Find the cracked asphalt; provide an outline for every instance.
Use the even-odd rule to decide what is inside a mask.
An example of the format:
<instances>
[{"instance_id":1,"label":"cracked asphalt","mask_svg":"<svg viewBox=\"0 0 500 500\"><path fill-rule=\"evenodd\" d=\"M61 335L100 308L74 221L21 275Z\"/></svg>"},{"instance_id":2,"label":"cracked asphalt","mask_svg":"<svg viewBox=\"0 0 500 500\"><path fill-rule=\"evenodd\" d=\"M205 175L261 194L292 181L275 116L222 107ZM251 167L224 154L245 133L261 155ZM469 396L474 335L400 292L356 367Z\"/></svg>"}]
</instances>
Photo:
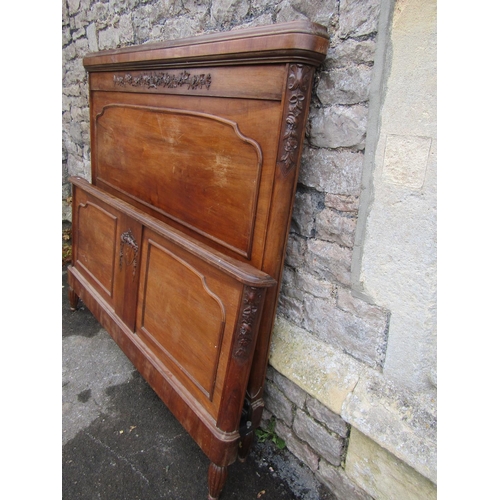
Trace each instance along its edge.
<instances>
[{"instance_id":1,"label":"cracked asphalt","mask_svg":"<svg viewBox=\"0 0 500 500\"><path fill-rule=\"evenodd\" d=\"M190 500L207 498L207 474L209 462L207 458L88 310L81 302L76 312L70 312L67 295L66 268L63 267L62 307L63 311L62 368L63 399L62 432L62 498L66 500ZM256 443L245 463L236 462L229 467L228 479L219 500L239 499L284 500L335 500L334 496L315 478L311 471L286 450L279 450L270 442Z\"/></svg>"}]
</instances>

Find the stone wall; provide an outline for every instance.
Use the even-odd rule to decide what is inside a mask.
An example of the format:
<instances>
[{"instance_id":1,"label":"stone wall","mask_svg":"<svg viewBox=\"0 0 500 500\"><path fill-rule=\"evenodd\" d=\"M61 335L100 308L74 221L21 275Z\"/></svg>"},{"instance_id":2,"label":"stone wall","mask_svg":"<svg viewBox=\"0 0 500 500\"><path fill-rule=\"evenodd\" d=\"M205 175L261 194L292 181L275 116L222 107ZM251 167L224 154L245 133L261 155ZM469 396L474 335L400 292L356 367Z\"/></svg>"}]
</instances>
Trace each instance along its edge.
<instances>
[{"instance_id":1,"label":"stone wall","mask_svg":"<svg viewBox=\"0 0 500 500\"><path fill-rule=\"evenodd\" d=\"M263 425L276 418L276 432L285 439L288 449L309 466L340 499L395 498L435 498L436 468L436 444L435 385L422 382L421 372L431 373L436 362L431 350L416 358L394 341L393 324L405 316L410 323L414 314L411 303L402 306L386 299L379 289L387 286L369 275L370 264L378 254L391 256L386 246L398 247L398 241L384 240L385 248L375 247L369 233L372 207L383 213L384 205L377 205L377 193L371 188L377 173L375 152L379 143L384 102L392 64L391 26L395 3L390 0L131 0L121 1L67 0L63 2L63 220L72 217L65 199L69 196L68 174L90 178L89 123L86 75L80 60L87 52L199 34L306 18L326 26L332 39L325 63L317 70L281 291L276 326L273 336L266 398L267 408ZM418 364L413 375L404 376L396 369L386 372L388 349L392 354L391 366L411 361ZM396 1L396 17L415 1ZM427 338L427 326L411 333L421 340ZM390 275L385 277L387 283L402 285ZM395 222L406 217L403 210L396 214ZM361 280L369 277L369 291Z\"/></svg>"}]
</instances>

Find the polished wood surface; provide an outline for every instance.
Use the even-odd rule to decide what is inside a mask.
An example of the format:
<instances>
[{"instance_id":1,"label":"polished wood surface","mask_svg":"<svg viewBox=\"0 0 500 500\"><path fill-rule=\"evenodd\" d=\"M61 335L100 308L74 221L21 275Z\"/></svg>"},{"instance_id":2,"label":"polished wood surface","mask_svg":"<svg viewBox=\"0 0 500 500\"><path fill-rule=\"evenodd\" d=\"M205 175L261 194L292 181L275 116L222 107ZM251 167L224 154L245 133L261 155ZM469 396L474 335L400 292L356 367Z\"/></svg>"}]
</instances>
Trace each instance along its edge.
<instances>
[{"instance_id":1,"label":"polished wood surface","mask_svg":"<svg viewBox=\"0 0 500 500\"><path fill-rule=\"evenodd\" d=\"M89 73L92 183L73 177L74 260L69 272L71 306L75 308L79 296L94 314L211 460L209 471L209 498L218 498L227 476L227 467L238 457L244 461L262 414L265 375L309 105L315 67L325 58L329 38L324 27L303 21L89 54L83 61Z\"/></svg>"}]
</instances>

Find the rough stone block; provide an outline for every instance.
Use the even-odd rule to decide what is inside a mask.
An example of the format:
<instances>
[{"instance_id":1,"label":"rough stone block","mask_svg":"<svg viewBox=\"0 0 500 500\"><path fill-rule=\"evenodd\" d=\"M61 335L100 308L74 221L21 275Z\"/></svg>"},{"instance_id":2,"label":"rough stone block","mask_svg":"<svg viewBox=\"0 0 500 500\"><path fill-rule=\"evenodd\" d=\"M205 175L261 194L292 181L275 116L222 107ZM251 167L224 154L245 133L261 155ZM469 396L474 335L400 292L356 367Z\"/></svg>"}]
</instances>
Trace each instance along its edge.
<instances>
[{"instance_id":1,"label":"rough stone block","mask_svg":"<svg viewBox=\"0 0 500 500\"><path fill-rule=\"evenodd\" d=\"M319 457L308 445L300 440L294 435L293 431L282 422L278 420L276 424L276 434L284 440L289 451L290 451L300 460L308 466L311 470L316 471L319 465Z\"/></svg>"},{"instance_id":2,"label":"rough stone block","mask_svg":"<svg viewBox=\"0 0 500 500\"><path fill-rule=\"evenodd\" d=\"M309 137L310 143L314 146L325 148L329 148L352 147L358 149L364 149L366 131L368 110L367 106L361 105L355 105L353 106L334 106L318 109L312 108L310 115L310 130Z\"/></svg>"},{"instance_id":3,"label":"rough stone block","mask_svg":"<svg viewBox=\"0 0 500 500\"><path fill-rule=\"evenodd\" d=\"M343 38L366 35L377 32L380 9L380 0L340 0L339 17L339 36Z\"/></svg>"},{"instance_id":4,"label":"rough stone block","mask_svg":"<svg viewBox=\"0 0 500 500\"><path fill-rule=\"evenodd\" d=\"M331 209L325 207L316 217L316 237L323 240L334 242L342 246L353 248L354 242L357 218L342 215Z\"/></svg>"},{"instance_id":5,"label":"rough stone block","mask_svg":"<svg viewBox=\"0 0 500 500\"><path fill-rule=\"evenodd\" d=\"M292 233L288 239L285 260L286 265L296 268L302 267L304 263L304 256L306 249L307 245L306 240Z\"/></svg>"},{"instance_id":6,"label":"rough stone block","mask_svg":"<svg viewBox=\"0 0 500 500\"><path fill-rule=\"evenodd\" d=\"M363 434L353 427L346 458L345 472L349 477L375 498L379 499L431 500L437 498L436 486L430 481Z\"/></svg>"},{"instance_id":7,"label":"rough stone block","mask_svg":"<svg viewBox=\"0 0 500 500\"><path fill-rule=\"evenodd\" d=\"M350 285L350 273L352 250L332 242L328 242L320 240L309 240L307 243L307 250L305 257L306 271L324 279L333 280L346 285Z\"/></svg>"},{"instance_id":8,"label":"rough stone block","mask_svg":"<svg viewBox=\"0 0 500 500\"><path fill-rule=\"evenodd\" d=\"M325 193L325 206L336 210L342 212L349 212L347 213L357 212L359 207L359 197L355 196L345 195L338 195L329 193Z\"/></svg>"},{"instance_id":9,"label":"rough stone block","mask_svg":"<svg viewBox=\"0 0 500 500\"><path fill-rule=\"evenodd\" d=\"M234 19L243 19L248 13L250 8L250 4L249 0L212 0L211 17L214 22L221 25L227 25Z\"/></svg>"},{"instance_id":10,"label":"rough stone block","mask_svg":"<svg viewBox=\"0 0 500 500\"><path fill-rule=\"evenodd\" d=\"M319 279L312 275L300 269L299 269L296 274L295 282L297 287L298 288L306 292L311 294L316 297L325 298L331 298L335 293L336 287L331 283L325 280Z\"/></svg>"},{"instance_id":11,"label":"rough stone block","mask_svg":"<svg viewBox=\"0 0 500 500\"><path fill-rule=\"evenodd\" d=\"M276 15L276 22L280 23L292 21L296 20L307 19L307 16L295 10L288 0L281 3L278 7Z\"/></svg>"},{"instance_id":12,"label":"rough stone block","mask_svg":"<svg viewBox=\"0 0 500 500\"><path fill-rule=\"evenodd\" d=\"M349 426L339 415L333 412L316 399L308 395L306 401L306 408L310 415L323 424L330 430L342 437L347 437L349 432Z\"/></svg>"},{"instance_id":13,"label":"rough stone block","mask_svg":"<svg viewBox=\"0 0 500 500\"><path fill-rule=\"evenodd\" d=\"M357 359L373 367L382 366L387 342L386 321L378 321L366 320L345 312L337 308L334 301L317 298L306 295L304 299L304 327L317 335L321 340L346 351Z\"/></svg>"},{"instance_id":14,"label":"rough stone block","mask_svg":"<svg viewBox=\"0 0 500 500\"><path fill-rule=\"evenodd\" d=\"M94 52L99 50L98 49L98 45L96 28L95 23L90 23L87 27L86 32L90 51Z\"/></svg>"},{"instance_id":15,"label":"rough stone block","mask_svg":"<svg viewBox=\"0 0 500 500\"><path fill-rule=\"evenodd\" d=\"M353 296L350 289L339 287L337 304L340 309L362 318L366 321L372 323L375 328L379 325L388 323L388 312L382 308L367 302L359 298Z\"/></svg>"},{"instance_id":16,"label":"rough stone block","mask_svg":"<svg viewBox=\"0 0 500 500\"><path fill-rule=\"evenodd\" d=\"M73 15L77 13L80 7L80 0L67 0L68 10L69 15Z\"/></svg>"},{"instance_id":17,"label":"rough stone block","mask_svg":"<svg viewBox=\"0 0 500 500\"><path fill-rule=\"evenodd\" d=\"M286 287L282 287L278 304L278 312L291 321L298 325L301 325L304 317L303 295L298 293L295 288Z\"/></svg>"},{"instance_id":18,"label":"rough stone block","mask_svg":"<svg viewBox=\"0 0 500 500\"><path fill-rule=\"evenodd\" d=\"M372 500L372 497L348 478L344 471L341 467L335 467L322 460L321 459L317 476L336 496L340 500ZM401 500L406 497L400 497Z\"/></svg>"},{"instance_id":19,"label":"rough stone block","mask_svg":"<svg viewBox=\"0 0 500 500\"><path fill-rule=\"evenodd\" d=\"M315 22L327 27L331 24L331 20L337 10L337 0L291 0L291 5L298 11L304 14L313 22Z\"/></svg>"},{"instance_id":20,"label":"rough stone block","mask_svg":"<svg viewBox=\"0 0 500 500\"><path fill-rule=\"evenodd\" d=\"M293 430L298 437L309 444L319 455L323 457L329 462L335 465L340 465L344 449L344 440L335 434L331 434L327 429L308 416L304 411L297 410L293 425Z\"/></svg>"},{"instance_id":21,"label":"rough stone block","mask_svg":"<svg viewBox=\"0 0 500 500\"><path fill-rule=\"evenodd\" d=\"M278 372L275 372L274 379L275 384L286 396L290 400L299 408L303 408L305 404L307 393L287 378L282 375Z\"/></svg>"},{"instance_id":22,"label":"rough stone block","mask_svg":"<svg viewBox=\"0 0 500 500\"><path fill-rule=\"evenodd\" d=\"M305 185L316 189L320 191L335 194L349 196L359 196L360 190L364 155L360 152L355 152L347 150L335 151L305 147L304 149L301 170L299 174L299 182Z\"/></svg>"},{"instance_id":23,"label":"rough stone block","mask_svg":"<svg viewBox=\"0 0 500 500\"><path fill-rule=\"evenodd\" d=\"M323 105L344 104L356 104L368 101L371 78L372 68L365 65L357 65L342 68L334 69L328 72L321 73L317 89L317 95Z\"/></svg>"},{"instance_id":24,"label":"rough stone block","mask_svg":"<svg viewBox=\"0 0 500 500\"><path fill-rule=\"evenodd\" d=\"M265 384L264 393L264 399L267 409L279 419L283 420L287 425L291 426L293 418L293 408L292 404L278 388L272 383Z\"/></svg>"},{"instance_id":25,"label":"rough stone block","mask_svg":"<svg viewBox=\"0 0 500 500\"><path fill-rule=\"evenodd\" d=\"M98 43L100 50L104 50L118 47L120 40L120 30L117 28L110 27L99 32Z\"/></svg>"},{"instance_id":26,"label":"rough stone block","mask_svg":"<svg viewBox=\"0 0 500 500\"><path fill-rule=\"evenodd\" d=\"M314 236L315 224L315 215L320 207L324 205L324 195L318 191L312 190L303 191L299 189L296 194L292 216L291 227L291 231L306 237L310 237Z\"/></svg>"},{"instance_id":27,"label":"rough stone block","mask_svg":"<svg viewBox=\"0 0 500 500\"><path fill-rule=\"evenodd\" d=\"M373 63L375 54L375 49L376 45L375 40L366 40L360 41L351 39L347 39L328 49L324 65L327 70L336 67L343 67L352 64L360 64Z\"/></svg>"}]
</instances>

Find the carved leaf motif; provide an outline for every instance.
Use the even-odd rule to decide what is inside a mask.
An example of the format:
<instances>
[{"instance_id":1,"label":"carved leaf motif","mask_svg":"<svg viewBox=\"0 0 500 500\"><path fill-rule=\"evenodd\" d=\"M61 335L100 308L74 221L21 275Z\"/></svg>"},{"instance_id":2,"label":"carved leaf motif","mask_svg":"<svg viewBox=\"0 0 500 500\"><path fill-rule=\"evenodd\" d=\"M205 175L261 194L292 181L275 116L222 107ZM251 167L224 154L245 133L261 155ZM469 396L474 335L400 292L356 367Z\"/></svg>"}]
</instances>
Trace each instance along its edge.
<instances>
[{"instance_id":1,"label":"carved leaf motif","mask_svg":"<svg viewBox=\"0 0 500 500\"><path fill-rule=\"evenodd\" d=\"M167 72L157 73L159 72L144 73L138 76L132 76L130 73L123 76L114 75L113 79L115 87L116 85L124 87L128 85L136 87L159 88L157 87L172 88L187 86L188 90L200 89L204 87L208 90L212 84L211 74L206 74L192 75L186 71L184 71L178 75L171 74Z\"/></svg>"},{"instance_id":2,"label":"carved leaf motif","mask_svg":"<svg viewBox=\"0 0 500 500\"><path fill-rule=\"evenodd\" d=\"M247 360L250 354L250 347L253 341L254 333L254 323L258 313L262 295L262 289L251 287L247 287L243 299L243 304L238 326L238 334L233 351L233 357L241 361Z\"/></svg>"},{"instance_id":3,"label":"carved leaf motif","mask_svg":"<svg viewBox=\"0 0 500 500\"><path fill-rule=\"evenodd\" d=\"M289 80L287 93L288 109L285 121L285 129L283 133L281 150L279 162L281 169L285 175L297 165L300 140L303 126L305 109L304 105L312 76L312 68L299 64L295 64L290 66Z\"/></svg>"}]
</instances>

